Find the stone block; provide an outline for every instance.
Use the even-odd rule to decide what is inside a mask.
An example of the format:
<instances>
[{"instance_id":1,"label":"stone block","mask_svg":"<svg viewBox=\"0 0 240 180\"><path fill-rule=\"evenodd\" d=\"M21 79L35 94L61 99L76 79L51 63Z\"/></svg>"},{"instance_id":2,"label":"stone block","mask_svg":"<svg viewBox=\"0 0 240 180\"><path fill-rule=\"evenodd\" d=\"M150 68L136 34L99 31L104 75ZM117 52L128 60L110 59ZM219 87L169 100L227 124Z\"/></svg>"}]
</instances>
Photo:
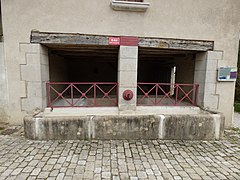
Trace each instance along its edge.
<instances>
[{"instance_id":1,"label":"stone block","mask_svg":"<svg viewBox=\"0 0 240 180\"><path fill-rule=\"evenodd\" d=\"M198 70L205 71L207 66L207 60L196 60L195 63L195 70Z\"/></svg>"},{"instance_id":2,"label":"stone block","mask_svg":"<svg viewBox=\"0 0 240 180\"><path fill-rule=\"evenodd\" d=\"M49 56L45 54L40 54L40 61L41 65L49 65Z\"/></svg>"},{"instance_id":3,"label":"stone block","mask_svg":"<svg viewBox=\"0 0 240 180\"><path fill-rule=\"evenodd\" d=\"M40 54L38 54L26 53L27 65L32 64L36 64L40 65Z\"/></svg>"},{"instance_id":4,"label":"stone block","mask_svg":"<svg viewBox=\"0 0 240 180\"><path fill-rule=\"evenodd\" d=\"M230 101L230 99L232 100L231 101L234 101L233 98L231 98L228 97L232 97L233 93L235 90L235 82L219 82L221 83L217 83L216 95L217 94L222 94L221 97L222 95L222 99L228 99ZM224 93L223 91L224 89Z\"/></svg>"},{"instance_id":5,"label":"stone block","mask_svg":"<svg viewBox=\"0 0 240 180\"><path fill-rule=\"evenodd\" d=\"M137 85L137 72L135 71L122 71L118 72L118 82L120 87L136 87Z\"/></svg>"},{"instance_id":6,"label":"stone block","mask_svg":"<svg viewBox=\"0 0 240 180\"><path fill-rule=\"evenodd\" d=\"M118 62L118 71L135 71L136 73L137 69L137 59L119 59Z\"/></svg>"},{"instance_id":7,"label":"stone block","mask_svg":"<svg viewBox=\"0 0 240 180\"><path fill-rule=\"evenodd\" d=\"M223 52L221 51L208 51L207 54L207 59L216 60L222 60L223 58Z\"/></svg>"},{"instance_id":8,"label":"stone block","mask_svg":"<svg viewBox=\"0 0 240 180\"><path fill-rule=\"evenodd\" d=\"M135 115L136 115L136 111L134 110L125 110L123 111L119 111L119 115L132 115L130 116ZM139 115L143 115L145 114L141 114Z\"/></svg>"},{"instance_id":9,"label":"stone block","mask_svg":"<svg viewBox=\"0 0 240 180\"><path fill-rule=\"evenodd\" d=\"M207 83L205 84L204 93L207 94L215 94L216 92L216 83Z\"/></svg>"},{"instance_id":10,"label":"stone block","mask_svg":"<svg viewBox=\"0 0 240 180\"><path fill-rule=\"evenodd\" d=\"M47 95L46 82L42 82L41 84L42 96L42 97L46 97Z\"/></svg>"},{"instance_id":11,"label":"stone block","mask_svg":"<svg viewBox=\"0 0 240 180\"><path fill-rule=\"evenodd\" d=\"M26 65L27 63L26 53L24 52L20 52L19 55L19 64L22 65Z\"/></svg>"},{"instance_id":12,"label":"stone block","mask_svg":"<svg viewBox=\"0 0 240 180\"><path fill-rule=\"evenodd\" d=\"M65 140L70 139L74 140L81 139L88 139L88 123L89 117L85 116L86 117L69 117L67 118L61 117L43 118L39 117L35 118L28 116L24 118L24 124L25 136L30 139L37 140Z\"/></svg>"},{"instance_id":13,"label":"stone block","mask_svg":"<svg viewBox=\"0 0 240 180\"><path fill-rule=\"evenodd\" d=\"M225 117L223 115L219 114L212 114L213 120L214 120L215 132L215 139L218 140L222 138L224 134L224 133Z\"/></svg>"},{"instance_id":14,"label":"stone block","mask_svg":"<svg viewBox=\"0 0 240 180\"><path fill-rule=\"evenodd\" d=\"M163 119L162 126L162 133L163 139L192 140L216 140L221 139L224 128L223 129L224 120L224 116L223 116L219 114L213 114L209 113L207 114L185 115L165 115L165 118Z\"/></svg>"},{"instance_id":15,"label":"stone block","mask_svg":"<svg viewBox=\"0 0 240 180\"><path fill-rule=\"evenodd\" d=\"M197 101L197 105L201 107L203 107L203 105L204 93L203 92L199 92L198 94Z\"/></svg>"},{"instance_id":16,"label":"stone block","mask_svg":"<svg viewBox=\"0 0 240 180\"><path fill-rule=\"evenodd\" d=\"M40 97L41 99L42 95L42 87L43 89L42 84L41 82L27 82L27 97Z\"/></svg>"},{"instance_id":17,"label":"stone block","mask_svg":"<svg viewBox=\"0 0 240 180\"><path fill-rule=\"evenodd\" d=\"M201 83L205 83L206 71L204 71L196 70L194 73L194 83L200 84Z\"/></svg>"},{"instance_id":18,"label":"stone block","mask_svg":"<svg viewBox=\"0 0 240 180\"><path fill-rule=\"evenodd\" d=\"M40 97L30 97L26 98L22 98L21 101L21 109L24 111L28 112L32 111L37 108L43 109L41 108L43 108L42 103L42 98Z\"/></svg>"},{"instance_id":19,"label":"stone block","mask_svg":"<svg viewBox=\"0 0 240 180\"><path fill-rule=\"evenodd\" d=\"M42 107L45 108L47 107L48 103L47 91L46 87L46 83L44 82L42 82Z\"/></svg>"},{"instance_id":20,"label":"stone block","mask_svg":"<svg viewBox=\"0 0 240 180\"><path fill-rule=\"evenodd\" d=\"M205 83L216 83L217 81L217 70L213 71L215 70L211 71L213 70L209 71L206 71L206 78Z\"/></svg>"},{"instance_id":21,"label":"stone block","mask_svg":"<svg viewBox=\"0 0 240 180\"><path fill-rule=\"evenodd\" d=\"M27 97L27 88L26 81L19 81L19 86L18 90L21 98L23 98Z\"/></svg>"},{"instance_id":22,"label":"stone block","mask_svg":"<svg viewBox=\"0 0 240 180\"><path fill-rule=\"evenodd\" d=\"M89 116L45 116L41 114L33 116L26 116L24 119L24 124L25 136L30 139L39 140L63 140L92 139L110 140L115 139L125 139L129 140L134 139L168 139L175 140L173 139L184 140L217 140L222 137L224 124L224 115L213 113L205 111L201 114L179 115L180 114L158 115L160 116L152 115L121 115Z\"/></svg>"},{"instance_id":23,"label":"stone block","mask_svg":"<svg viewBox=\"0 0 240 180\"><path fill-rule=\"evenodd\" d=\"M40 47L41 45L40 44L36 44L24 43L20 43L19 46L20 52L27 53L40 53Z\"/></svg>"},{"instance_id":24,"label":"stone block","mask_svg":"<svg viewBox=\"0 0 240 180\"><path fill-rule=\"evenodd\" d=\"M94 118L95 125L94 129L95 133L95 139L158 139L159 125L159 117L157 116L145 115L147 116L107 116L103 117L99 116Z\"/></svg>"},{"instance_id":25,"label":"stone block","mask_svg":"<svg viewBox=\"0 0 240 180\"><path fill-rule=\"evenodd\" d=\"M22 65L20 66L21 70L21 78L22 80L31 81L40 82L41 80L41 66L39 65L30 64L28 65Z\"/></svg>"},{"instance_id":26,"label":"stone block","mask_svg":"<svg viewBox=\"0 0 240 180\"><path fill-rule=\"evenodd\" d=\"M43 82L48 81L49 81L49 66L47 65L41 65L41 81L45 81Z\"/></svg>"},{"instance_id":27,"label":"stone block","mask_svg":"<svg viewBox=\"0 0 240 180\"><path fill-rule=\"evenodd\" d=\"M211 110L217 110L218 108L219 99L219 95L211 94L204 94L204 103L203 101L204 105L204 108L207 108Z\"/></svg>"},{"instance_id":28,"label":"stone block","mask_svg":"<svg viewBox=\"0 0 240 180\"><path fill-rule=\"evenodd\" d=\"M120 111L135 111L136 109L136 105L135 104L125 103L123 104L118 104L119 110Z\"/></svg>"},{"instance_id":29,"label":"stone block","mask_svg":"<svg viewBox=\"0 0 240 180\"><path fill-rule=\"evenodd\" d=\"M125 58L126 59L137 59L138 55L138 47L134 46L120 46L119 53L119 59Z\"/></svg>"},{"instance_id":30,"label":"stone block","mask_svg":"<svg viewBox=\"0 0 240 180\"><path fill-rule=\"evenodd\" d=\"M217 70L218 66L218 60L212 60L208 59L207 62L206 70L208 71L212 71Z\"/></svg>"},{"instance_id":31,"label":"stone block","mask_svg":"<svg viewBox=\"0 0 240 180\"><path fill-rule=\"evenodd\" d=\"M47 107L48 105L48 98L45 96L43 96L42 99L42 107L43 109Z\"/></svg>"}]
</instances>

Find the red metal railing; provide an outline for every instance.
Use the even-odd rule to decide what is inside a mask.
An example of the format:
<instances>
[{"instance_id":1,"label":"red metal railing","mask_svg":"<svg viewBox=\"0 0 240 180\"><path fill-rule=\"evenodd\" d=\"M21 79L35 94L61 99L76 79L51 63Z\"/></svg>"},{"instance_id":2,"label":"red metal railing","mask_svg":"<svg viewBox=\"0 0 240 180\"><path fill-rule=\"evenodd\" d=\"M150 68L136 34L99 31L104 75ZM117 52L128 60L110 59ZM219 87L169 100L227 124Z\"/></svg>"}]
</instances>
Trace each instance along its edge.
<instances>
[{"instance_id":1,"label":"red metal railing","mask_svg":"<svg viewBox=\"0 0 240 180\"><path fill-rule=\"evenodd\" d=\"M137 88L138 97L137 100L137 105L154 106L185 106L192 105L196 106L197 104L198 89L199 85L197 84L180 84L160 83L138 83Z\"/></svg>"},{"instance_id":2,"label":"red metal railing","mask_svg":"<svg viewBox=\"0 0 240 180\"><path fill-rule=\"evenodd\" d=\"M117 106L118 102L118 84L114 82L85 82L81 83L77 82L47 82L47 91L48 103L48 107L56 108L57 107L100 107Z\"/></svg>"}]
</instances>

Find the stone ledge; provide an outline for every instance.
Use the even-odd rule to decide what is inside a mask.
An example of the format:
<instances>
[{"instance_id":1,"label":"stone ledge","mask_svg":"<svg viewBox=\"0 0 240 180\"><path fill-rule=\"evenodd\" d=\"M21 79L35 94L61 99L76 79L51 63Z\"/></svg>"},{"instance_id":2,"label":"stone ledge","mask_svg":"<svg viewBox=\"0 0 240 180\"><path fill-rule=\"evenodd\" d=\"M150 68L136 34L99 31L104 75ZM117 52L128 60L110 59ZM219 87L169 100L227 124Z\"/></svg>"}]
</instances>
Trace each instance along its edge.
<instances>
[{"instance_id":1,"label":"stone ledge","mask_svg":"<svg viewBox=\"0 0 240 180\"><path fill-rule=\"evenodd\" d=\"M144 12L148 9L150 5L149 3L141 2L136 2L120 1L112 0L110 4L111 8L118 11L129 11L140 12Z\"/></svg>"},{"instance_id":2,"label":"stone ledge","mask_svg":"<svg viewBox=\"0 0 240 180\"><path fill-rule=\"evenodd\" d=\"M24 117L24 122L25 136L30 139L39 140L86 140L97 139L101 140L124 139L130 140L133 139L146 139L144 140L156 139L201 140L217 140L222 138L224 127L224 117L220 114L197 114L193 115L132 115L98 116L76 116L42 117L30 116Z\"/></svg>"}]
</instances>

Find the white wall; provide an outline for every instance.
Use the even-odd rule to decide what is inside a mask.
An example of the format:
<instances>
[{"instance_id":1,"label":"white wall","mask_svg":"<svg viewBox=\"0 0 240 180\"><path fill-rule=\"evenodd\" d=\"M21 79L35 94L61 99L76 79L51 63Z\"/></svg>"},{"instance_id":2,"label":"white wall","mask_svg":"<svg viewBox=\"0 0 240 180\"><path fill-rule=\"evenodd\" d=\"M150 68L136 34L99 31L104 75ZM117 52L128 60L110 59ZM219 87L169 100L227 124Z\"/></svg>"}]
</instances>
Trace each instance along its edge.
<instances>
[{"instance_id":1,"label":"white wall","mask_svg":"<svg viewBox=\"0 0 240 180\"><path fill-rule=\"evenodd\" d=\"M4 44L2 43L0 43L0 122L7 122L8 118L7 108L8 104L8 98L7 87L6 74L6 70L4 54Z\"/></svg>"}]
</instances>

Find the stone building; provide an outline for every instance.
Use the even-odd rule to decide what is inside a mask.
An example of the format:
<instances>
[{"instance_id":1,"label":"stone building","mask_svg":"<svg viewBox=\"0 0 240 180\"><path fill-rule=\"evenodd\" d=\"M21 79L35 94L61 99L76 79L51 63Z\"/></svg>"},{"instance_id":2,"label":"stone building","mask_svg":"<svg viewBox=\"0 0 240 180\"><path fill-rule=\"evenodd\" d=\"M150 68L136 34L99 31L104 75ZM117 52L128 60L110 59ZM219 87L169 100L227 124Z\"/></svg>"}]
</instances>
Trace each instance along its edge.
<instances>
[{"instance_id":1,"label":"stone building","mask_svg":"<svg viewBox=\"0 0 240 180\"><path fill-rule=\"evenodd\" d=\"M132 118L149 116L179 114L183 115L198 114L204 109L220 112L225 116L225 128L230 128L232 123L235 80L238 52L240 23L239 0L186 0L182 1L176 0L169 1L165 0L94 0L90 1L80 0L57 1L41 0L1 0L1 18L0 69L0 116L2 121L12 124L23 124L24 117L39 110L42 117L89 117L86 121L88 128L92 117L110 116L117 119L128 116ZM202 117L201 123L197 123L195 127L201 127L204 122ZM217 125L213 117L213 127L219 127L224 125ZM203 127L208 126L207 120ZM189 125L183 123L184 128ZM190 120L190 124L195 122Z\"/></svg>"}]
</instances>

